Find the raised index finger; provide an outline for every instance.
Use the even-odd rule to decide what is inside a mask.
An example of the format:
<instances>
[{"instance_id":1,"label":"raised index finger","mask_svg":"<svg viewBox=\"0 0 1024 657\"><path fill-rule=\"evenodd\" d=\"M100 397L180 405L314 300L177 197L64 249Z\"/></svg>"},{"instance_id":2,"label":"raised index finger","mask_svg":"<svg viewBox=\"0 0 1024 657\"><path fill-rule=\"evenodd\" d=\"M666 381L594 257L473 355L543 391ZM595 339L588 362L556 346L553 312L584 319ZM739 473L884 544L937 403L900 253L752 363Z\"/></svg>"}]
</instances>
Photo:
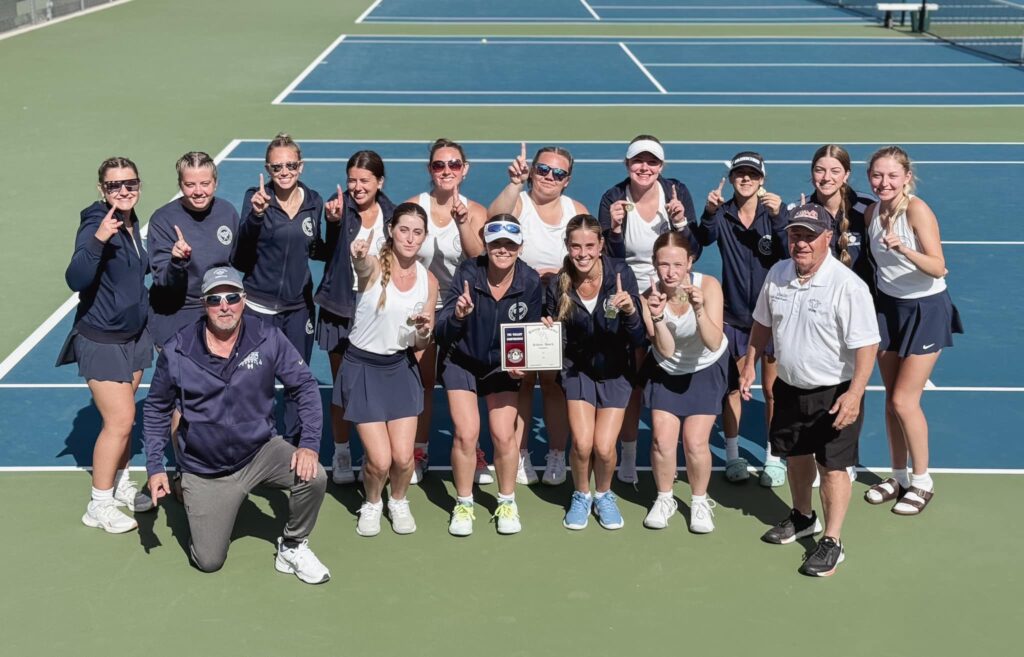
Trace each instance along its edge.
<instances>
[{"instance_id":1,"label":"raised index finger","mask_svg":"<svg viewBox=\"0 0 1024 657\"><path fill-rule=\"evenodd\" d=\"M115 205L112 204L109 211L104 219L104 221L110 220L114 215L117 209Z\"/></svg>"},{"instance_id":2,"label":"raised index finger","mask_svg":"<svg viewBox=\"0 0 1024 657\"><path fill-rule=\"evenodd\" d=\"M339 183L337 186L337 200L341 202L342 196L342 190Z\"/></svg>"},{"instance_id":3,"label":"raised index finger","mask_svg":"<svg viewBox=\"0 0 1024 657\"><path fill-rule=\"evenodd\" d=\"M717 189L718 194L721 195L723 191L725 183L726 183L726 178L724 177L720 179L720 183Z\"/></svg>"},{"instance_id":4,"label":"raised index finger","mask_svg":"<svg viewBox=\"0 0 1024 657\"><path fill-rule=\"evenodd\" d=\"M520 157L525 161L527 156L526 146L526 142L521 142L521 153Z\"/></svg>"},{"instance_id":5,"label":"raised index finger","mask_svg":"<svg viewBox=\"0 0 1024 657\"><path fill-rule=\"evenodd\" d=\"M621 294L623 290L622 285L621 277L621 273L617 273L616 276L616 290L617 294Z\"/></svg>"},{"instance_id":6,"label":"raised index finger","mask_svg":"<svg viewBox=\"0 0 1024 657\"><path fill-rule=\"evenodd\" d=\"M802 205L806 204L806 197L804 193L801 193L800 202L801 206Z\"/></svg>"},{"instance_id":7,"label":"raised index finger","mask_svg":"<svg viewBox=\"0 0 1024 657\"><path fill-rule=\"evenodd\" d=\"M678 193L676 185L671 185L672 191L672 199L673 201L677 201L679 200L678 195Z\"/></svg>"},{"instance_id":8,"label":"raised index finger","mask_svg":"<svg viewBox=\"0 0 1024 657\"><path fill-rule=\"evenodd\" d=\"M264 177L265 176L261 173L259 177L259 191L261 195L266 195L265 188Z\"/></svg>"},{"instance_id":9,"label":"raised index finger","mask_svg":"<svg viewBox=\"0 0 1024 657\"><path fill-rule=\"evenodd\" d=\"M463 294L468 298L470 298L470 288L468 282L469 281L464 281L464 287Z\"/></svg>"},{"instance_id":10,"label":"raised index finger","mask_svg":"<svg viewBox=\"0 0 1024 657\"><path fill-rule=\"evenodd\" d=\"M656 282L656 281L653 275L649 275L650 288L655 295L657 293Z\"/></svg>"},{"instance_id":11,"label":"raised index finger","mask_svg":"<svg viewBox=\"0 0 1024 657\"><path fill-rule=\"evenodd\" d=\"M174 227L178 241L185 241L182 233L180 229L176 224Z\"/></svg>"}]
</instances>

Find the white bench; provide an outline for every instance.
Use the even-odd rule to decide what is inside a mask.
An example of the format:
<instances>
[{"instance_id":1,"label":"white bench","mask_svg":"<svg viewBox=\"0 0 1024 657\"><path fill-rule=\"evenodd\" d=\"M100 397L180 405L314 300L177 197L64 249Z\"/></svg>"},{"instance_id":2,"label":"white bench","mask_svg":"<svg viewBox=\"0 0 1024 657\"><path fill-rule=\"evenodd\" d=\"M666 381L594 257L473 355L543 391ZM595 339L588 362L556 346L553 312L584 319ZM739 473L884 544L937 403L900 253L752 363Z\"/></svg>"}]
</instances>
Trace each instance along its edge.
<instances>
[{"instance_id":1,"label":"white bench","mask_svg":"<svg viewBox=\"0 0 1024 657\"><path fill-rule=\"evenodd\" d=\"M876 10L885 12L884 20L883 24L885 28L891 28L893 21L893 12L900 12L901 16L901 26L905 25L906 15L907 12L917 13L921 11L923 5L926 12L931 12L939 10L939 5L935 3L907 2L889 3L880 2L876 4ZM914 24L913 28L916 32L919 26Z\"/></svg>"}]
</instances>

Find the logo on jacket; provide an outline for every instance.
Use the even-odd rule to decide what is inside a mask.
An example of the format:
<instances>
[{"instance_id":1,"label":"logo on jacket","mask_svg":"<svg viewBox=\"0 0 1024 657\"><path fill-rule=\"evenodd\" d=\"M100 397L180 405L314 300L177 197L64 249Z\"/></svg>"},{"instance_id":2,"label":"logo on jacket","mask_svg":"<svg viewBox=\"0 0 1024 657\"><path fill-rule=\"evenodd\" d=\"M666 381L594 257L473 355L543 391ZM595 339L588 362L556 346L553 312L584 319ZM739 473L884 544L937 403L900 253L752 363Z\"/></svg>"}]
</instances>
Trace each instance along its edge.
<instances>
[{"instance_id":1,"label":"logo on jacket","mask_svg":"<svg viewBox=\"0 0 1024 657\"><path fill-rule=\"evenodd\" d=\"M848 231L844 234L847 240L847 246L855 246L860 245L860 241L859 237L856 233Z\"/></svg>"},{"instance_id":2,"label":"logo on jacket","mask_svg":"<svg viewBox=\"0 0 1024 657\"><path fill-rule=\"evenodd\" d=\"M232 231L227 225L223 225L218 228L216 235L219 242L225 245L230 245L232 241L233 235Z\"/></svg>"},{"instance_id":3,"label":"logo on jacket","mask_svg":"<svg viewBox=\"0 0 1024 657\"><path fill-rule=\"evenodd\" d=\"M312 322L311 319L307 319L305 330L307 335L312 335L314 332L314 327Z\"/></svg>"},{"instance_id":4,"label":"logo on jacket","mask_svg":"<svg viewBox=\"0 0 1024 657\"><path fill-rule=\"evenodd\" d=\"M263 363L261 359L258 351L254 351L245 357L239 364L238 368L244 367L249 370L253 370L257 367L262 366Z\"/></svg>"},{"instance_id":5,"label":"logo on jacket","mask_svg":"<svg viewBox=\"0 0 1024 657\"><path fill-rule=\"evenodd\" d=\"M452 244L452 253L456 254L460 256L463 252L461 240L461 236L456 232Z\"/></svg>"},{"instance_id":6,"label":"logo on jacket","mask_svg":"<svg viewBox=\"0 0 1024 657\"><path fill-rule=\"evenodd\" d=\"M312 217L307 216L303 219L301 224L303 233L308 237L313 237L313 222Z\"/></svg>"},{"instance_id":7,"label":"logo on jacket","mask_svg":"<svg viewBox=\"0 0 1024 657\"><path fill-rule=\"evenodd\" d=\"M510 306L508 313L509 319L514 322L520 321L526 317L528 309L526 304L523 302L516 302Z\"/></svg>"},{"instance_id":8,"label":"logo on jacket","mask_svg":"<svg viewBox=\"0 0 1024 657\"><path fill-rule=\"evenodd\" d=\"M772 235L763 235L758 242L758 250L761 254L766 256L771 255L772 251Z\"/></svg>"}]
</instances>

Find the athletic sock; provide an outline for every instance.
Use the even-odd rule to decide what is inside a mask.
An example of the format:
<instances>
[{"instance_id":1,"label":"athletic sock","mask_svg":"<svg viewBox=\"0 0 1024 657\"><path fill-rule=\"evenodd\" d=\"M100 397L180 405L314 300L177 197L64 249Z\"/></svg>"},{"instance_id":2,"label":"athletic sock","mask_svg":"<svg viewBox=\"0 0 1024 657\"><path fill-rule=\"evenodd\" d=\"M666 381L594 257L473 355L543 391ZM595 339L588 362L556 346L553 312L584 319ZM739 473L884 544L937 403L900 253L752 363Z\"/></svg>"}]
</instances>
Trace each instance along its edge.
<instances>
[{"instance_id":1,"label":"athletic sock","mask_svg":"<svg viewBox=\"0 0 1024 657\"><path fill-rule=\"evenodd\" d=\"M658 500L659 499L673 499L674 496L672 491L662 492L659 491L657 495Z\"/></svg>"},{"instance_id":2,"label":"athletic sock","mask_svg":"<svg viewBox=\"0 0 1024 657\"><path fill-rule=\"evenodd\" d=\"M464 505L473 506L474 504L474 499L472 495L467 497L457 496L457 502Z\"/></svg>"},{"instance_id":3,"label":"athletic sock","mask_svg":"<svg viewBox=\"0 0 1024 657\"><path fill-rule=\"evenodd\" d=\"M893 477L899 484L905 488L909 488L910 484L910 478L907 467L902 469L893 469L892 472Z\"/></svg>"},{"instance_id":4,"label":"athletic sock","mask_svg":"<svg viewBox=\"0 0 1024 657\"><path fill-rule=\"evenodd\" d=\"M921 475L911 473L910 478L910 485L925 491L932 491L934 487L933 481L929 473L927 472Z\"/></svg>"},{"instance_id":5,"label":"athletic sock","mask_svg":"<svg viewBox=\"0 0 1024 657\"><path fill-rule=\"evenodd\" d=\"M514 493L510 495L506 495L499 493L498 496L498 503L506 502L510 502L515 503L515 495Z\"/></svg>"},{"instance_id":6,"label":"athletic sock","mask_svg":"<svg viewBox=\"0 0 1024 657\"><path fill-rule=\"evenodd\" d=\"M350 454L350 443L346 442L344 443L335 443L335 453L345 453Z\"/></svg>"},{"instance_id":7,"label":"athletic sock","mask_svg":"<svg viewBox=\"0 0 1024 657\"><path fill-rule=\"evenodd\" d=\"M727 461L731 461L739 458L739 439L738 435L733 437L724 437L725 442L726 456Z\"/></svg>"},{"instance_id":8,"label":"athletic sock","mask_svg":"<svg viewBox=\"0 0 1024 657\"><path fill-rule=\"evenodd\" d=\"M418 449L423 451L424 453L428 453L428 449L429 443L414 443L414 449Z\"/></svg>"},{"instance_id":9,"label":"athletic sock","mask_svg":"<svg viewBox=\"0 0 1024 657\"><path fill-rule=\"evenodd\" d=\"M707 503L707 495L705 494L703 495L691 495L691 504L702 503Z\"/></svg>"},{"instance_id":10,"label":"athletic sock","mask_svg":"<svg viewBox=\"0 0 1024 657\"><path fill-rule=\"evenodd\" d=\"M621 449L623 457L627 455L631 455L635 457L637 449L637 441L631 441L629 442L622 442Z\"/></svg>"},{"instance_id":11,"label":"athletic sock","mask_svg":"<svg viewBox=\"0 0 1024 657\"><path fill-rule=\"evenodd\" d=\"M766 444L766 457L765 462L766 464L773 463L781 463L781 458L773 454L770 443Z\"/></svg>"},{"instance_id":12,"label":"athletic sock","mask_svg":"<svg viewBox=\"0 0 1024 657\"><path fill-rule=\"evenodd\" d=\"M107 489L98 489L92 486L91 493L91 500L97 502L112 502L114 489L113 488Z\"/></svg>"}]
</instances>

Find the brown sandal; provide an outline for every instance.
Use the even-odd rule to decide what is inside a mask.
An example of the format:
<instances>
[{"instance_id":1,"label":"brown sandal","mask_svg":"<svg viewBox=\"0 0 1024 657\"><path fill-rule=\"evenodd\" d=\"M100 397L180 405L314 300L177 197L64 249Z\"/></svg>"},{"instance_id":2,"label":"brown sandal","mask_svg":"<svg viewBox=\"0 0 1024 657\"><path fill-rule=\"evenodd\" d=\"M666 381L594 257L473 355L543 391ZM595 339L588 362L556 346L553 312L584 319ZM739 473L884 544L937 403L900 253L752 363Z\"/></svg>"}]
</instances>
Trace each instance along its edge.
<instances>
[{"instance_id":1,"label":"brown sandal","mask_svg":"<svg viewBox=\"0 0 1024 657\"><path fill-rule=\"evenodd\" d=\"M893 514L905 516L912 516L920 514L928 504L934 495L934 491L927 491L916 487L910 486L892 509ZM913 510L900 510L899 507L902 503ZM906 495L911 493L921 499L908 499Z\"/></svg>"},{"instance_id":2,"label":"brown sandal","mask_svg":"<svg viewBox=\"0 0 1024 657\"><path fill-rule=\"evenodd\" d=\"M880 483L870 487L864 494L864 498L869 504L878 505L886 503L903 497L907 491L895 478L889 478ZM873 497L871 493L875 493L880 497Z\"/></svg>"}]
</instances>

